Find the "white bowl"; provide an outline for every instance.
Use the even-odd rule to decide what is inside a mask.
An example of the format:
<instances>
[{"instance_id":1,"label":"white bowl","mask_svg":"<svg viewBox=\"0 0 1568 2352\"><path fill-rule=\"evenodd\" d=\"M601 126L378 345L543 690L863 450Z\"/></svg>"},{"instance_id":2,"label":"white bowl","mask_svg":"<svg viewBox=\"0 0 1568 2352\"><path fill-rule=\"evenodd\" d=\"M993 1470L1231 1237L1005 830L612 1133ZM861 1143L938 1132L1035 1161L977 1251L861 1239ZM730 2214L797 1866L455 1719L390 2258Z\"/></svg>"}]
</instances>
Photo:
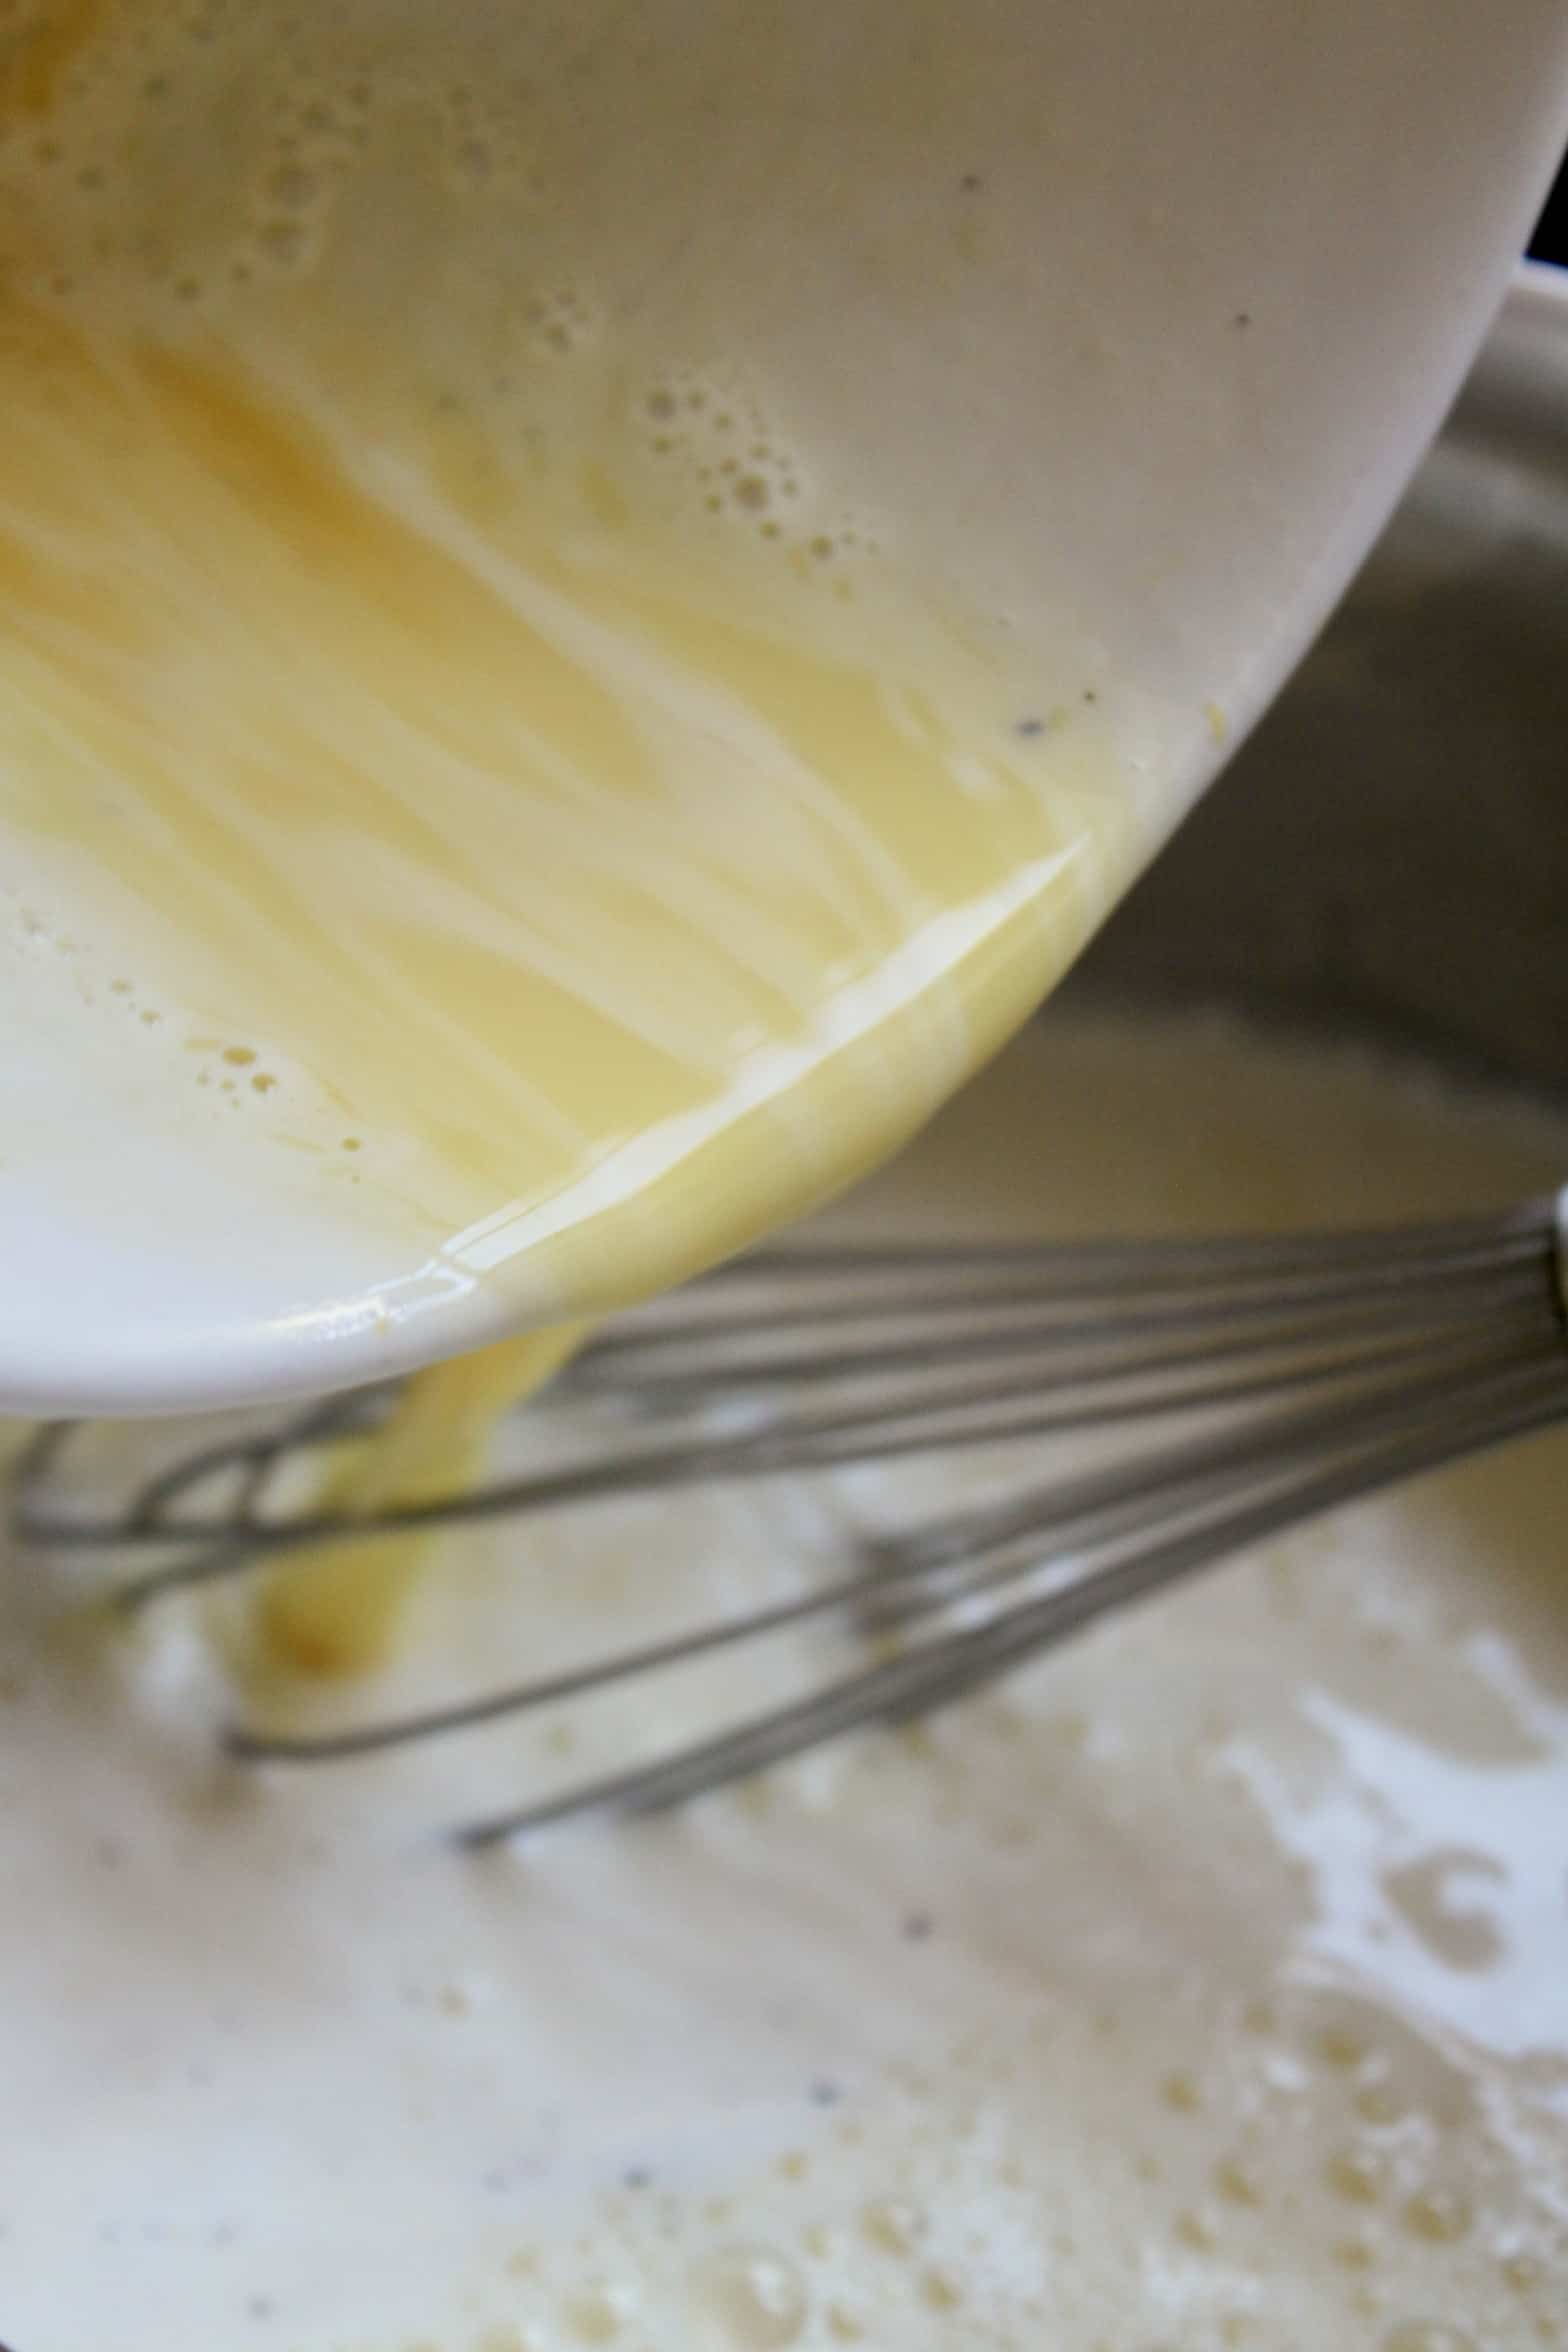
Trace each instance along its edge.
<instances>
[{"instance_id":1,"label":"white bowl","mask_svg":"<svg viewBox=\"0 0 1568 2352\"><path fill-rule=\"evenodd\" d=\"M671 274L710 274L736 341L773 379L807 446L815 433L851 452L869 504L907 517L909 540L961 598L1093 641L1112 672L1168 715L1144 824L1151 851L1272 696L1356 569L1444 412L1499 300L1568 126L1568 15L1557 0L1190 0L1178 9L1136 0L989 0L951 13L950 57L935 59L919 157L921 190L984 179L989 233L959 274L933 269L933 218L895 141L852 216L821 201L819 159L862 116L874 143L878 52L909 30L904 0L855 0L793 13L796 48L767 91L715 90L707 145L654 142L636 164L664 192L689 185L690 237L671 241ZM503 1310L416 1248L323 1224L311 1198L282 1199L236 1161L229 1184L192 1183L156 1122L110 1092L86 1104L69 1165L0 1169L0 1237L7 1303L0 1334L0 1409L58 1414L155 1411L332 1389L399 1371L496 1336ZM691 0L649 0L648 19L675 43ZM751 169L761 115L773 159L764 199ZM26 1114L25 1074L13 1074L12 1117Z\"/></svg>"}]
</instances>

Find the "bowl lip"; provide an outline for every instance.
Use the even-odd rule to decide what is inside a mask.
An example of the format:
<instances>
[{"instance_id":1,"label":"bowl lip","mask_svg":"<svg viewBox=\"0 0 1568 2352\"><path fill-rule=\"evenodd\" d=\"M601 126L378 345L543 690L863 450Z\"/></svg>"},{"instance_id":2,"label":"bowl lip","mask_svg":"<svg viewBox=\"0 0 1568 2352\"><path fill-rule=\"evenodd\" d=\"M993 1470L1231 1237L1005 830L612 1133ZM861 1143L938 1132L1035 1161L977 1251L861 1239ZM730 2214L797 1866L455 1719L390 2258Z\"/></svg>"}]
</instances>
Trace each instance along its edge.
<instances>
[{"instance_id":1,"label":"bowl lip","mask_svg":"<svg viewBox=\"0 0 1568 2352\"><path fill-rule=\"evenodd\" d=\"M335 1298L236 1330L122 1332L108 1348L100 1331L86 1347L68 1341L47 1362L10 1360L0 1337L0 1410L32 1417L148 1416L274 1403L322 1395L399 1376L514 1333L520 1321L516 1306L480 1285L405 1319L369 1298ZM1559 412L1568 386L1568 270L1540 261L1501 264L1478 296L1450 378L1430 385L1426 416L1408 418L1358 497L1227 709L1229 727L1223 753L1193 754L1183 792L1174 794L1170 830L1275 700L1372 553L1442 431L1456 399L1477 375L1506 411L1554 398Z\"/></svg>"},{"instance_id":2,"label":"bowl lip","mask_svg":"<svg viewBox=\"0 0 1568 2352\"><path fill-rule=\"evenodd\" d=\"M1564 381L1568 376L1568 265L1528 259L1517 263L1491 326L1455 399L1461 401L1473 383L1511 409L1548 399L1553 426L1560 426ZM1433 446L1439 446L1447 431L1446 421Z\"/></svg>"},{"instance_id":3,"label":"bowl lip","mask_svg":"<svg viewBox=\"0 0 1568 2352\"><path fill-rule=\"evenodd\" d=\"M1527 257L1517 264L1499 313L1498 324L1505 324L1510 312L1537 315L1554 331L1568 333L1568 263L1559 263Z\"/></svg>"},{"instance_id":4,"label":"bowl lip","mask_svg":"<svg viewBox=\"0 0 1568 2352\"><path fill-rule=\"evenodd\" d=\"M1228 729L1223 754L1189 782L1190 791L1176 795L1172 832L1275 702L1373 554L1426 463L1440 445L1465 392L1479 376L1510 408L1547 389L1568 390L1568 268L1521 257L1502 266L1472 309L1469 333L1447 378L1433 377L1424 421L1393 442L1370 473L1276 636L1260 652L1252 673L1227 704Z\"/></svg>"},{"instance_id":5,"label":"bowl lip","mask_svg":"<svg viewBox=\"0 0 1568 2352\"><path fill-rule=\"evenodd\" d=\"M1255 782L1265 802L1280 758L1296 785L1310 780L1302 760L1343 749L1363 691L1400 679L1419 642L1403 635L1395 662L1384 660L1389 622L1422 630L1422 599L1438 581L1478 601L1519 577L1534 626L1518 642L1523 686L1552 679L1551 649L1568 627L1568 609L1554 593L1568 550L1562 494L1568 487L1568 264L1526 258L1515 267L1504 301L1441 431L1328 627L1323 668L1312 655L1269 713L1250 769L1221 791L1242 822L1246 852L1255 858L1268 833L1242 815ZM1327 991L1303 954L1300 969L1262 972L1235 949L1216 963L1197 943L1222 915L1227 893L1206 887L1196 842L1174 882L1180 918L1153 928L1126 923L1129 963L1120 963L1114 938L1103 969L1091 958L1074 980L1076 1008L1089 1015L1206 1017L1260 1026L1284 1045L1355 1049L1399 1071L1429 1076L1488 1101L1533 1108L1560 1119L1567 1099L1555 1058L1523 1066L1483 1032L1447 1024L1440 1005L1389 994L1375 981L1369 995ZM1327 865L1315 881L1314 910L1319 923L1336 919ZM1162 963L1159 942L1167 933L1177 957L1173 968ZM1530 739L1545 745L1551 732L1544 718ZM1479 689L1478 708L1485 715L1495 687ZM1178 944L1193 941L1196 961L1185 965Z\"/></svg>"}]
</instances>

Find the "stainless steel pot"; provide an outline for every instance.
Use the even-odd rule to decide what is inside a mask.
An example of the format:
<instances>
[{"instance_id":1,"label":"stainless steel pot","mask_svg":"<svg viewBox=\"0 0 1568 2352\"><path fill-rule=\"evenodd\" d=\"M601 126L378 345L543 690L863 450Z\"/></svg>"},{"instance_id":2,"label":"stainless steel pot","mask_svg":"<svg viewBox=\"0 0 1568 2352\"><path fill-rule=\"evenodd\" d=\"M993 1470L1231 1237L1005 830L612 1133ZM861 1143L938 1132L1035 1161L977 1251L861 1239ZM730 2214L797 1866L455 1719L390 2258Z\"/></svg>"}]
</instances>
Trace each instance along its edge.
<instances>
[{"instance_id":1,"label":"stainless steel pot","mask_svg":"<svg viewBox=\"0 0 1568 2352\"><path fill-rule=\"evenodd\" d=\"M1284 696L1102 936L1068 992L1230 1002L1283 1022L1406 1043L1457 1065L1568 1093L1568 271L1522 269L1480 363L1387 534Z\"/></svg>"}]
</instances>

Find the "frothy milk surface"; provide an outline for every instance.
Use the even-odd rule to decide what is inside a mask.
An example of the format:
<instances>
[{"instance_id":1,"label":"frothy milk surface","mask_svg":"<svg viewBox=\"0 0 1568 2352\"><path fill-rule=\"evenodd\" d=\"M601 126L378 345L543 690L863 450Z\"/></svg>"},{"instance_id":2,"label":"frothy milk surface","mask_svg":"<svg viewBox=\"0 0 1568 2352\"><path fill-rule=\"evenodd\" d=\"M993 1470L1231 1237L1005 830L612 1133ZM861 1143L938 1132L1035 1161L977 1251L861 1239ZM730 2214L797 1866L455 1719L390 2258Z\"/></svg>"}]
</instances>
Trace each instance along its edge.
<instances>
[{"instance_id":1,"label":"frothy milk surface","mask_svg":"<svg viewBox=\"0 0 1568 2352\"><path fill-rule=\"evenodd\" d=\"M1212 2352L1536 2352L1568 2331L1568 1978L1568 1611L1559 1541L1564 1447L1552 1438L1340 1515L1115 1624L919 1730L850 1743L667 1821L461 1860L438 1840L443 1824L585 1773L842 1657L834 1643L327 1775L238 1776L213 1761L213 1724L229 1707L224 1613L192 1603L107 1632L42 1560L12 1561L0 1624L0 2082L0 2335L20 2352L111 2340L125 2352L727 2352L853 2346ZM1027 1034L873 1187L834 1213L838 1230L1019 1236L1371 1218L1505 1202L1561 1175L1564 1126L1525 1107L1449 1096L1417 1075L1195 1029L1073 1022ZM822 1578L861 1535L1020 1475L1001 1457L847 1472L598 1508L449 1543L419 1596L401 1660L354 1696L367 1713L478 1686ZM149 1433L103 1433L75 1472L84 1494L145 1453ZM514 1459L538 1459L570 1434L564 1405L507 1435Z\"/></svg>"}]
</instances>

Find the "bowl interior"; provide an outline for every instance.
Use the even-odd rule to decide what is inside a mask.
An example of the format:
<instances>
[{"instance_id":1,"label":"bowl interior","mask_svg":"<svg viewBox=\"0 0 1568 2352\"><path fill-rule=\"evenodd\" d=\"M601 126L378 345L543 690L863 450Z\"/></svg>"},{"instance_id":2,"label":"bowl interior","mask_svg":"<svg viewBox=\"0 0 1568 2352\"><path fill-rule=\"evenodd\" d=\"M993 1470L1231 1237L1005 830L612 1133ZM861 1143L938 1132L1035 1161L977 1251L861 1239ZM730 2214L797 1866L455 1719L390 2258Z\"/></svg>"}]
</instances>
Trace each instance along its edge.
<instances>
[{"instance_id":1,"label":"bowl interior","mask_svg":"<svg viewBox=\"0 0 1568 2352\"><path fill-rule=\"evenodd\" d=\"M872 512L895 516L909 562L966 603L1024 634L1047 676L1087 646L1125 709L1129 743L1150 742L1138 839L1152 853L1276 689L1374 538L1483 332L1556 156L1568 101L1568 19L1557 0L1514 0L1501 12L1443 0L1195 0L1180 9L1060 0L877 0L765 13L746 0L642 0L639 46L603 0L610 66L584 85L584 104L609 106L602 178L583 193L608 219L661 223L656 253L606 239L607 309L660 306L686 335L719 328L808 448L829 448ZM1452 1007L1423 1004L1421 968L1492 932L1481 916L1531 859L1501 821L1447 873L1435 836L1456 830L1514 744L1495 739L1527 623L1500 587L1475 645L1448 582L1391 596L1375 577L1296 708L1225 793L1228 812L1263 766L1298 779L1184 841L1155 902L1183 906L1189 968L1229 953L1250 988L1387 999L1404 1018L1485 1029L1486 946ZM319 1391L405 1368L493 1336L497 1306L478 1288L425 1297L415 1261L395 1266L244 1165L200 1183L165 1137L109 1084L81 1107L82 1143L69 1185L5 1174L8 1308L0 1351L0 1397L18 1410L121 1411ZM1405 796L1383 786L1379 729L1425 731ZM1391 680L1436 644L1454 653L1403 699ZM1545 938L1553 875L1531 867L1528 919ZM1372 879L1387 867L1408 880L1396 922ZM504 65L510 14L475 3ZM1198 937L1211 905L1223 908L1224 950ZM1108 954L1158 968L1150 938ZM1539 1055L1549 1052L1551 992L1543 993Z\"/></svg>"}]
</instances>

